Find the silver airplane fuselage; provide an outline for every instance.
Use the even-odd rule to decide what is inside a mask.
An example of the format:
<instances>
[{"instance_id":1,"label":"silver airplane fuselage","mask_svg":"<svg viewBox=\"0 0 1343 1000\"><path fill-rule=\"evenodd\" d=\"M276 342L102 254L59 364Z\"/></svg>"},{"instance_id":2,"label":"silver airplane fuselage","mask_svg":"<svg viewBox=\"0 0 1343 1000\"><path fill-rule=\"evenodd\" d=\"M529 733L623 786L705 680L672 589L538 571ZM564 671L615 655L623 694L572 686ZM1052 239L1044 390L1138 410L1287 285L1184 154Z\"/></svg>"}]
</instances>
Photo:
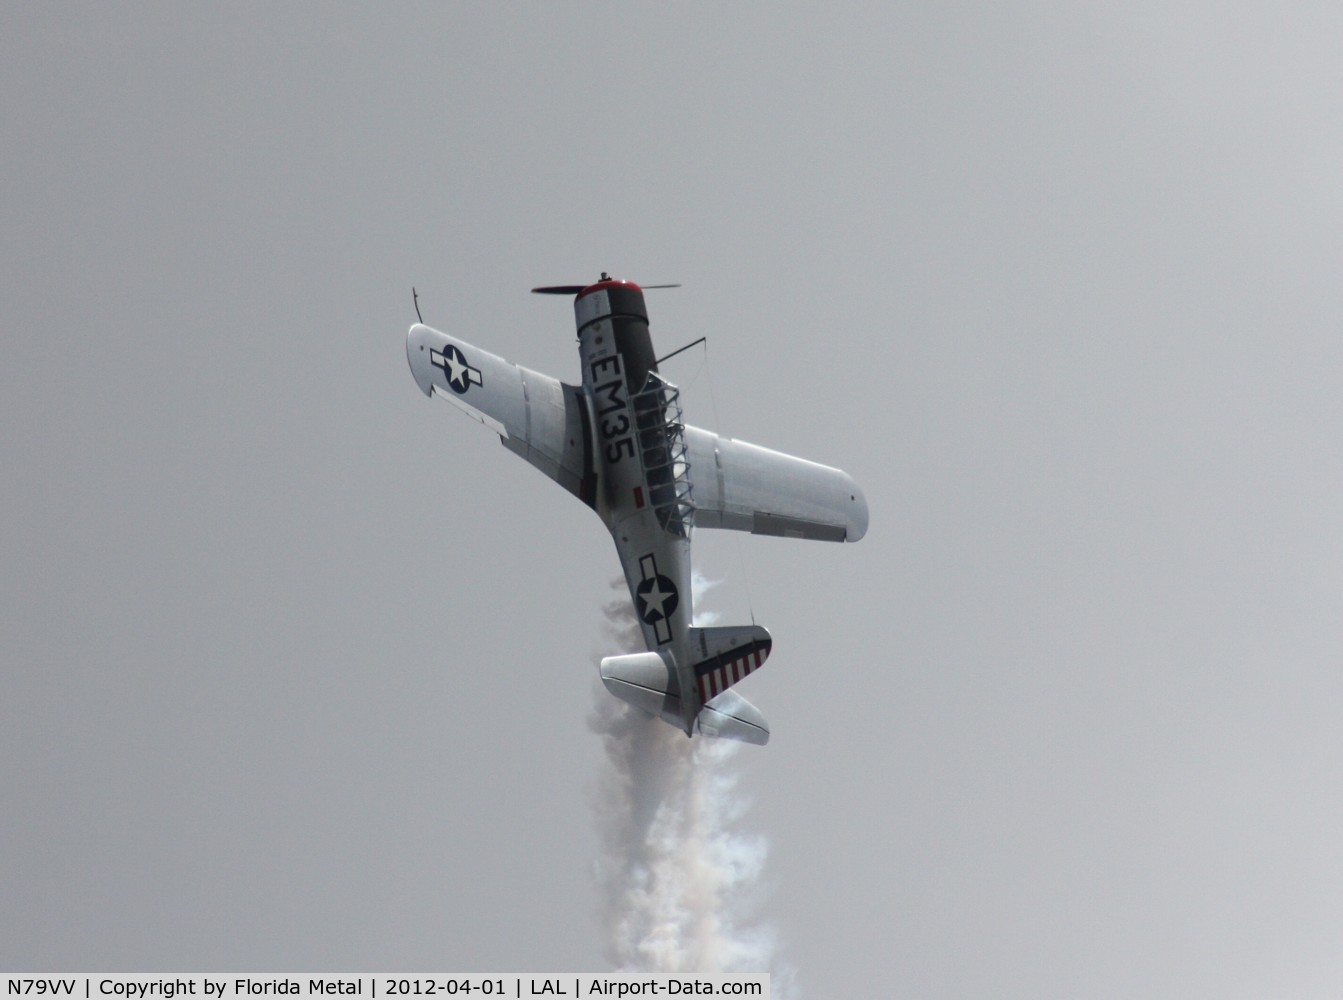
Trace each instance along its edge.
<instances>
[{"instance_id":1,"label":"silver airplane fuselage","mask_svg":"<svg viewBox=\"0 0 1343 1000\"><path fill-rule=\"evenodd\" d=\"M658 375L642 291L628 282L604 281L584 289L574 301L584 391L591 416L591 447L596 475L594 508L612 534L648 651L659 653L676 680L673 703L664 705L661 715L673 715L689 735L701 707L692 670L694 656L689 646L693 607L690 549L693 506L684 432L677 391Z\"/></svg>"},{"instance_id":2,"label":"silver airplane fuselage","mask_svg":"<svg viewBox=\"0 0 1343 1000\"><path fill-rule=\"evenodd\" d=\"M642 290L635 284L603 277L596 284L537 290L573 294L582 382L575 386L516 364L418 322L408 332L406 350L411 371L423 393L444 399L500 435L501 442L579 498L597 513L613 537L647 651L605 657L600 664L601 681L613 695L686 731L762 744L770 737L763 715L732 687L764 663L773 641L762 626L697 626L693 624L690 548L693 527L739 530L759 534L826 541L856 541L865 534L869 514L861 490L845 472L684 424L677 389L659 375Z\"/></svg>"}]
</instances>

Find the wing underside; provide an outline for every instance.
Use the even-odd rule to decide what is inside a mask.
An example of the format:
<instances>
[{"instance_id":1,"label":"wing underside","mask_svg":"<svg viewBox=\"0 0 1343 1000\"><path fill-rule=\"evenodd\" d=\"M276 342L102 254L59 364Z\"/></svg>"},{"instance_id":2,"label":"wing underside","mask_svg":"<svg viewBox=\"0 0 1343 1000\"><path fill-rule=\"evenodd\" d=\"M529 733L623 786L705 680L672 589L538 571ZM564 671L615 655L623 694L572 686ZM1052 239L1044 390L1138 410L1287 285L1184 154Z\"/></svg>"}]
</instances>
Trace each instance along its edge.
<instances>
[{"instance_id":1,"label":"wing underside","mask_svg":"<svg viewBox=\"0 0 1343 1000\"><path fill-rule=\"evenodd\" d=\"M867 530L868 514L865 498L854 480L843 471L689 426L685 430L695 510L695 526L741 530L757 534L831 541L858 541Z\"/></svg>"},{"instance_id":2,"label":"wing underside","mask_svg":"<svg viewBox=\"0 0 1343 1000\"><path fill-rule=\"evenodd\" d=\"M407 339L407 356L414 378L426 395L441 397L500 435L501 442L589 505L593 504L595 477L588 444L587 414L577 387L515 364L459 339L420 324L411 327Z\"/></svg>"}]
</instances>

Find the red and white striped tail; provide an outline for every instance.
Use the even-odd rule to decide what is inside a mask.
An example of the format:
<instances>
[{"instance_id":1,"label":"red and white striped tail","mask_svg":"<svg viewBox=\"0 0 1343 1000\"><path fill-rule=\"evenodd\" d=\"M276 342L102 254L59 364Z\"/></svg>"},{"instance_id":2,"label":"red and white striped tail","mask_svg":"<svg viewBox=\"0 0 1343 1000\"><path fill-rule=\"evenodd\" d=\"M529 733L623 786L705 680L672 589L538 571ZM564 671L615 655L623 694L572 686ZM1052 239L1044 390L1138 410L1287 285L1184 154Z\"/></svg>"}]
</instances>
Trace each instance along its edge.
<instances>
[{"instance_id":1,"label":"red and white striped tail","mask_svg":"<svg viewBox=\"0 0 1343 1000\"><path fill-rule=\"evenodd\" d=\"M697 658L694 670L700 703L705 704L763 665L772 647L772 640L764 627L754 626L692 628L690 639L692 651Z\"/></svg>"}]
</instances>

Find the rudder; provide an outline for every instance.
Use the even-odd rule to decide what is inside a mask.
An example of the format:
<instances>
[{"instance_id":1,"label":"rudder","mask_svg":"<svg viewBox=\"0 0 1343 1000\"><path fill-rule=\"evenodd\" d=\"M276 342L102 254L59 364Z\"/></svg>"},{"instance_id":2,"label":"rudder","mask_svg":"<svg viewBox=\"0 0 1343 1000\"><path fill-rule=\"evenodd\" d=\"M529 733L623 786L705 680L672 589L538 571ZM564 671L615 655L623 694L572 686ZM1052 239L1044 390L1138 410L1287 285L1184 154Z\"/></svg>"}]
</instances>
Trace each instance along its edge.
<instances>
[{"instance_id":1,"label":"rudder","mask_svg":"<svg viewBox=\"0 0 1343 1000\"><path fill-rule=\"evenodd\" d=\"M737 626L691 627L689 645L695 658L694 673L700 705L706 704L762 665L772 649L772 640L767 630L759 625Z\"/></svg>"}]
</instances>

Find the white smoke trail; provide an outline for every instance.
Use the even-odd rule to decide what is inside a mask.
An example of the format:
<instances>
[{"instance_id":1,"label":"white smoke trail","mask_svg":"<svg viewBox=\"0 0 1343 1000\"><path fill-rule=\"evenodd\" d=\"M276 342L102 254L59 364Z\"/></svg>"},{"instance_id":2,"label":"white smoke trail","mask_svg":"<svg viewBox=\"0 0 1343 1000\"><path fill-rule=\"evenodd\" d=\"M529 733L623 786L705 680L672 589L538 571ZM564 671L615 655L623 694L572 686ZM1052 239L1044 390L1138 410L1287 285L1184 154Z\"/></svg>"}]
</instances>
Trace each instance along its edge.
<instances>
[{"instance_id":1,"label":"white smoke trail","mask_svg":"<svg viewBox=\"0 0 1343 1000\"><path fill-rule=\"evenodd\" d=\"M768 846L764 836L752 836L735 829L747 805L736 791L737 771L731 764L740 744L703 737L689 739L680 731L615 699L597 682L589 727L603 738L606 762L598 783L596 805L603 852L596 866L607 932L606 957L621 971L683 973L771 971L773 996L783 998L791 975L775 961L776 942L773 928L753 917ZM623 593L605 606L605 639L614 644L603 655L641 650L643 644L622 579L612 585ZM709 585L697 576L694 581L696 602Z\"/></svg>"}]
</instances>

